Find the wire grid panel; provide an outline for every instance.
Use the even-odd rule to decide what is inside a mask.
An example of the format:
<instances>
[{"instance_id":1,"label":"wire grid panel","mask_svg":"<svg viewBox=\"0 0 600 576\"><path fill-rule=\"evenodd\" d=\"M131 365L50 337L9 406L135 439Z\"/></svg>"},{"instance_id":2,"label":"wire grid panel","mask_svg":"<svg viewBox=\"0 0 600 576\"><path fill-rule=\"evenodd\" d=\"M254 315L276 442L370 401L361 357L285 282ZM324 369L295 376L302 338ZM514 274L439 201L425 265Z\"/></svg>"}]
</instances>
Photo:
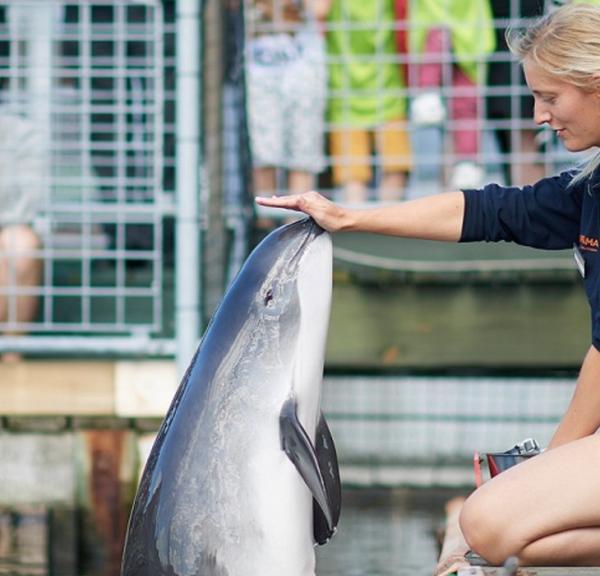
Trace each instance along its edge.
<instances>
[{"instance_id":1,"label":"wire grid panel","mask_svg":"<svg viewBox=\"0 0 600 576\"><path fill-rule=\"evenodd\" d=\"M172 32L165 21L163 6L158 0L133 1L127 0L3 0L0 4L0 125L8 127L0 141L0 164L9 168L10 177L0 178L0 195L12 209L1 225L33 222L43 245L33 256L40 259L44 278L38 286L19 286L15 253L8 248L9 282L2 290L8 302L7 318L0 322L2 331L153 334L161 330L163 217L168 204L164 190L173 184L165 156L165 99L165 79L165 40ZM38 314L33 320L20 317L18 294L39 297Z\"/></svg>"},{"instance_id":2,"label":"wire grid panel","mask_svg":"<svg viewBox=\"0 0 600 576\"><path fill-rule=\"evenodd\" d=\"M579 162L582 157L568 153L551 130L536 125L533 118L533 102L519 64L506 45L505 33L508 28L521 29L543 14L543 2L473 0L464 4L442 0L371 0L332 0L328 13L312 14L292 0L246 0L246 59L250 82L249 99L251 141L260 193L268 193L269 185L285 193L292 188L288 173L293 170L305 171L317 178L319 187L341 201L358 202L373 200L391 201L459 188L478 188L491 181L514 185L527 184ZM307 135L307 114L297 114L297 110L316 111L322 78L317 59L302 40L316 28L323 40L326 77L324 124L319 143L326 156L324 168L317 162L305 163L291 153L277 160L276 149L285 150ZM293 91L292 82L309 66L313 69L302 78L303 88ZM274 144L271 157L265 150L265 134L270 134ZM266 180L264 167L277 166L277 177ZM261 116L252 123L254 109L268 111ZM269 97L276 103L268 109ZM291 126L297 117L298 127Z\"/></svg>"}]
</instances>

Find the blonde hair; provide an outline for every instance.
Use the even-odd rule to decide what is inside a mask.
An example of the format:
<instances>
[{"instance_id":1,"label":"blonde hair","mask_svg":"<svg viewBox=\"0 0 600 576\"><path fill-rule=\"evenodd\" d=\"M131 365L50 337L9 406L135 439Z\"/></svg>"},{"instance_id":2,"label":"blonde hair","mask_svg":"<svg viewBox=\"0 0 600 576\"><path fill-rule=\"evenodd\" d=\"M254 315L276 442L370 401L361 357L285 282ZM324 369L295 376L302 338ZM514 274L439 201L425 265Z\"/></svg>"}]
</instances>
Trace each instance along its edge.
<instances>
[{"instance_id":1,"label":"blonde hair","mask_svg":"<svg viewBox=\"0 0 600 576\"><path fill-rule=\"evenodd\" d=\"M524 31L509 29L506 36L509 49L521 60L530 59L546 72L556 78L574 85L587 92L600 91L600 6L582 3L565 5L542 17ZM591 175L600 164L600 152L596 152L584 165L573 182L581 180Z\"/></svg>"}]
</instances>

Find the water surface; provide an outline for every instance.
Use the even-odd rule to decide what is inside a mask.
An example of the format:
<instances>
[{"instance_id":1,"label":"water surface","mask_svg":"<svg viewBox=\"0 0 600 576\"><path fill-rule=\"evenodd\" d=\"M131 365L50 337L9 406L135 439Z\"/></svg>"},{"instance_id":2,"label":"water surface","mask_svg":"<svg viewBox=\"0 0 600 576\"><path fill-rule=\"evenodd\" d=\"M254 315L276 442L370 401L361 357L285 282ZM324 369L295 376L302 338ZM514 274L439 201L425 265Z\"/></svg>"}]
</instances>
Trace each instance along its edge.
<instances>
[{"instance_id":1,"label":"water surface","mask_svg":"<svg viewBox=\"0 0 600 576\"><path fill-rule=\"evenodd\" d=\"M362 489L344 489L342 513L337 533L329 544L317 549L318 576L416 576L432 574L438 552L435 532L442 526L444 505L456 492L448 490L420 489ZM0 576L118 576L118 568L98 561L102 555L95 555L89 544L89 534L75 534L67 540L53 528L53 519L57 516L55 511L32 507L0 511ZM73 544L73 550L67 550L66 541ZM83 530L84 524L78 523Z\"/></svg>"},{"instance_id":2,"label":"water surface","mask_svg":"<svg viewBox=\"0 0 600 576\"><path fill-rule=\"evenodd\" d=\"M411 576L432 575L438 555L438 545L436 533L443 526L445 502L455 495L456 491L425 489L414 490L404 489L359 489L345 490L342 513L338 532L328 545L318 549L318 576Z\"/></svg>"}]
</instances>

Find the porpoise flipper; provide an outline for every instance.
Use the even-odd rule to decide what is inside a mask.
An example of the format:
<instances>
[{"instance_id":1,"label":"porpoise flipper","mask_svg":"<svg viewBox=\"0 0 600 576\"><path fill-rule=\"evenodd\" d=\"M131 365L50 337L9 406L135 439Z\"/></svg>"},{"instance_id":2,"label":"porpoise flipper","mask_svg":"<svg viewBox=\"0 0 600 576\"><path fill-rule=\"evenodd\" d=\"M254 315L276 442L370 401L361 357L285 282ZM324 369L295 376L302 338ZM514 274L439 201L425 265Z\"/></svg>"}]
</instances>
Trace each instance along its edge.
<instances>
[{"instance_id":1,"label":"porpoise flipper","mask_svg":"<svg viewBox=\"0 0 600 576\"><path fill-rule=\"evenodd\" d=\"M315 449L320 471L323 478L332 518L332 526L329 525L319 505L315 500L313 508L313 531L316 544L326 544L334 533L339 520L341 509L341 483L336 448L329 428L322 412L315 435Z\"/></svg>"},{"instance_id":2,"label":"porpoise flipper","mask_svg":"<svg viewBox=\"0 0 600 576\"><path fill-rule=\"evenodd\" d=\"M304 480L320 510L322 514L326 530L333 532L334 528L334 513L328 497L326 484L322 474L315 449L309 437L298 418L296 409L297 405L295 398L290 398L283 404L280 414L280 428L281 446Z\"/></svg>"}]
</instances>

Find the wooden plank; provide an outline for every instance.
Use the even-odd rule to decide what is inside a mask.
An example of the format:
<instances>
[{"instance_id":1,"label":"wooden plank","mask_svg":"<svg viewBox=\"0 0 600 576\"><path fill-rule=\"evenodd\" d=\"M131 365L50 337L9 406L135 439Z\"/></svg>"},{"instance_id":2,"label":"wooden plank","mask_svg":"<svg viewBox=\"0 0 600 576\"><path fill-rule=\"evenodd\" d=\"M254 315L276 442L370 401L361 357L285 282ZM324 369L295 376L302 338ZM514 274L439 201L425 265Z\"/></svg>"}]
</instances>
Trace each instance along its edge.
<instances>
[{"instance_id":1,"label":"wooden plank","mask_svg":"<svg viewBox=\"0 0 600 576\"><path fill-rule=\"evenodd\" d=\"M457 497L448 501L445 507L446 516L445 525L444 537L438 563L435 572L435 576L447 576L458 574L463 570L467 570L466 574L474 576L480 576L476 573L471 573L472 568L469 563L465 558L465 555L468 551L468 547L465 542L458 523L460 511L465 499L461 497Z\"/></svg>"},{"instance_id":2,"label":"wooden plank","mask_svg":"<svg viewBox=\"0 0 600 576\"><path fill-rule=\"evenodd\" d=\"M114 413L113 362L105 361L94 361L34 360L11 363L0 363L0 403L2 415L19 415L89 414L102 415Z\"/></svg>"},{"instance_id":3,"label":"wooden plank","mask_svg":"<svg viewBox=\"0 0 600 576\"><path fill-rule=\"evenodd\" d=\"M50 416L65 415L87 417L162 417L169 405L178 383L175 366L173 360L141 360L135 361L115 360L28 360L12 363L0 363L0 416Z\"/></svg>"},{"instance_id":4,"label":"wooden plank","mask_svg":"<svg viewBox=\"0 0 600 576\"><path fill-rule=\"evenodd\" d=\"M78 480L82 509L81 533L80 538L89 554L92 565L103 565L106 574L118 574L121 560L128 518L138 477L136 447L136 438L130 430L97 430L80 431L79 436Z\"/></svg>"},{"instance_id":5,"label":"wooden plank","mask_svg":"<svg viewBox=\"0 0 600 576\"><path fill-rule=\"evenodd\" d=\"M121 417L161 417L165 415L178 385L177 370L174 362L166 361L130 360L132 361L120 361L115 364L115 390L116 398L115 413Z\"/></svg>"}]
</instances>

